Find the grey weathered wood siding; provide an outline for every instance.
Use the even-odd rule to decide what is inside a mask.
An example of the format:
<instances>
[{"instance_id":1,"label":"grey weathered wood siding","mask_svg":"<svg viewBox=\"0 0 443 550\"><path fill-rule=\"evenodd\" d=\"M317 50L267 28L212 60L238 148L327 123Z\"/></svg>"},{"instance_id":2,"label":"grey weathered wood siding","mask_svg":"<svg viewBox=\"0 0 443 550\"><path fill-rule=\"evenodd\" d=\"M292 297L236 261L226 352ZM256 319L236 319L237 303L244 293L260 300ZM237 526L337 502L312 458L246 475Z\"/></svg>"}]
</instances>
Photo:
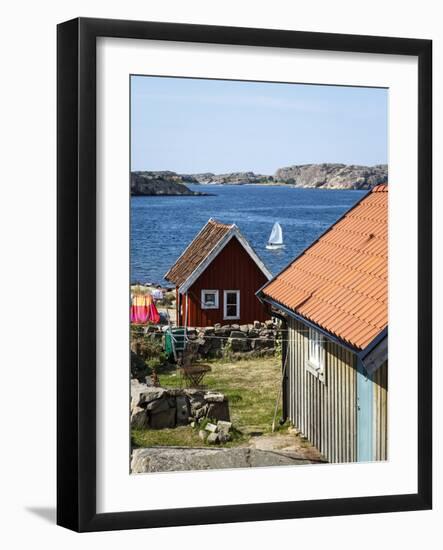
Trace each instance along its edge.
<instances>
[{"instance_id":1,"label":"grey weathered wood siding","mask_svg":"<svg viewBox=\"0 0 443 550\"><path fill-rule=\"evenodd\" d=\"M388 364L386 360L382 366L375 371L373 375L374 386L373 397L374 424L373 428L374 440L374 460L387 460L388 456L387 445L388 439L387 435L388 431Z\"/></svg>"},{"instance_id":2,"label":"grey weathered wood siding","mask_svg":"<svg viewBox=\"0 0 443 550\"><path fill-rule=\"evenodd\" d=\"M288 348L286 394L287 413L290 421L331 462L357 462L357 356L339 345L325 338L326 364L324 383L306 369L309 328L298 320L288 319ZM373 460L387 460L388 434L388 360L373 373Z\"/></svg>"},{"instance_id":3,"label":"grey weathered wood siding","mask_svg":"<svg viewBox=\"0 0 443 550\"><path fill-rule=\"evenodd\" d=\"M326 360L325 382L323 382L306 370L305 364L308 348L308 327L291 318L288 322L288 356L286 394L287 412L290 420L312 444L316 446L329 462L352 462L357 460L357 439L356 435L357 425L356 394L356 358L354 354L329 340L325 340Z\"/></svg>"}]
</instances>

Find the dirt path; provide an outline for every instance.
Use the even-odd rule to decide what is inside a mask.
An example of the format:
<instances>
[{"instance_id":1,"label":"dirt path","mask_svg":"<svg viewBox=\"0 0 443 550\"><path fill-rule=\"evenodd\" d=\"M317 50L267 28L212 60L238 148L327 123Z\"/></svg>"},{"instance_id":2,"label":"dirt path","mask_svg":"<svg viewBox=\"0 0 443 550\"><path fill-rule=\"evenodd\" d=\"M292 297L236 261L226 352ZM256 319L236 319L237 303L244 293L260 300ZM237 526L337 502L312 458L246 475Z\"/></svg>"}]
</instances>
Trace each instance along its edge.
<instances>
[{"instance_id":1,"label":"dirt path","mask_svg":"<svg viewBox=\"0 0 443 550\"><path fill-rule=\"evenodd\" d=\"M317 462L327 462L319 451L306 440L295 433L286 432L282 434L278 433L252 437L247 445L251 448L264 451L273 451L293 458Z\"/></svg>"}]
</instances>

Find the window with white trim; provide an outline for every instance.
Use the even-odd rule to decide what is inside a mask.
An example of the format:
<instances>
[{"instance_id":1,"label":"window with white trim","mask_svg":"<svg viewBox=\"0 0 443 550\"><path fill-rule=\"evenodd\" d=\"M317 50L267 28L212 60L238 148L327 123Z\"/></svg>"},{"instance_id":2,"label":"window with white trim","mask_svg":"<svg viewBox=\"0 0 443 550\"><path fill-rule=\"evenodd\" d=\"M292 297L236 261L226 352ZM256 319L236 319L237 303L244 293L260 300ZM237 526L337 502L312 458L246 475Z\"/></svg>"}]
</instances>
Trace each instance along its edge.
<instances>
[{"instance_id":1,"label":"window with white trim","mask_svg":"<svg viewBox=\"0 0 443 550\"><path fill-rule=\"evenodd\" d=\"M326 362L325 343L325 337L318 331L309 327L307 356L306 367L309 372L324 382L325 378L325 366Z\"/></svg>"},{"instance_id":2,"label":"window with white trim","mask_svg":"<svg viewBox=\"0 0 443 550\"><path fill-rule=\"evenodd\" d=\"M201 290L201 305L202 309L219 309L219 290Z\"/></svg>"},{"instance_id":3,"label":"window with white trim","mask_svg":"<svg viewBox=\"0 0 443 550\"><path fill-rule=\"evenodd\" d=\"M240 319L240 290L224 290L224 319L227 320Z\"/></svg>"}]
</instances>

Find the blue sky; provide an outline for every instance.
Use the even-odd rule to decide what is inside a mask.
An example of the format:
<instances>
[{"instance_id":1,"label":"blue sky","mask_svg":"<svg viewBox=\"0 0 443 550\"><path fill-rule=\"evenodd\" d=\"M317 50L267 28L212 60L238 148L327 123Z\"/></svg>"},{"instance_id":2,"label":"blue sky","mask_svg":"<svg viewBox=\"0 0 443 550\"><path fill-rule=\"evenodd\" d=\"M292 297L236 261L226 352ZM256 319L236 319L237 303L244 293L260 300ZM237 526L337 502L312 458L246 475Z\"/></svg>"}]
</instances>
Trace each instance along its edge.
<instances>
[{"instance_id":1,"label":"blue sky","mask_svg":"<svg viewBox=\"0 0 443 550\"><path fill-rule=\"evenodd\" d=\"M384 89L214 80L135 76L131 78L131 170L171 170L179 173L252 171L264 174L273 174L277 168L294 164L330 162L371 165L387 162L387 125L388 91Z\"/></svg>"}]
</instances>

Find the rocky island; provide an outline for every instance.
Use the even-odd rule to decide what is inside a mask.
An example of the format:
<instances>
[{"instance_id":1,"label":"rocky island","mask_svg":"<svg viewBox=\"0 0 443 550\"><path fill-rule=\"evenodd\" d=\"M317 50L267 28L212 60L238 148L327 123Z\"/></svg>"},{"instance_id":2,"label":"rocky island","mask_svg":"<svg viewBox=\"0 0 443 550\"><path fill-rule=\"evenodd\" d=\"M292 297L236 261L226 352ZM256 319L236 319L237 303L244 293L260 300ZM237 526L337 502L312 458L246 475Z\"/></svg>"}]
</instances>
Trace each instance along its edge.
<instances>
[{"instance_id":1,"label":"rocky island","mask_svg":"<svg viewBox=\"0 0 443 550\"><path fill-rule=\"evenodd\" d=\"M170 195L174 196L181 195L190 196L209 195L206 193L194 192L187 187L184 183L199 183L191 178L185 178L185 177L170 171L159 171L155 172L147 171L137 171L131 173L131 196L149 196Z\"/></svg>"},{"instance_id":2,"label":"rocky island","mask_svg":"<svg viewBox=\"0 0 443 550\"><path fill-rule=\"evenodd\" d=\"M288 185L300 188L340 189L349 190L356 189L361 190L370 189L376 185L388 182L388 166L384 164L371 166L353 165L334 163L323 163L319 164L312 164L296 165L280 168L272 175L255 174L254 172L237 172L221 174L216 174L208 172L193 174L180 174L170 171L140 171L131 173L131 194L135 196L142 195L207 195L207 193L196 192L189 189L185 184L212 184L235 185L249 184L266 185Z\"/></svg>"},{"instance_id":3,"label":"rocky island","mask_svg":"<svg viewBox=\"0 0 443 550\"><path fill-rule=\"evenodd\" d=\"M224 184L228 185L251 184L268 184L273 180L272 176L256 174L253 172L235 172L223 174L206 173L187 175L185 176L195 180L201 184Z\"/></svg>"},{"instance_id":4,"label":"rocky island","mask_svg":"<svg viewBox=\"0 0 443 550\"><path fill-rule=\"evenodd\" d=\"M325 163L313 164L295 165L278 169L273 175L256 174L252 172L239 172L224 174L207 173L186 175L201 184L228 184L232 185L247 184L290 185L303 188L346 189L369 189L380 183L388 183L388 169L387 165L368 166Z\"/></svg>"},{"instance_id":5,"label":"rocky island","mask_svg":"<svg viewBox=\"0 0 443 550\"><path fill-rule=\"evenodd\" d=\"M388 165L381 165L369 166L324 163L320 164L316 164L296 165L278 169L274 175L274 180L284 182L298 187L309 188L342 189L370 189L376 185L388 182Z\"/></svg>"}]
</instances>

